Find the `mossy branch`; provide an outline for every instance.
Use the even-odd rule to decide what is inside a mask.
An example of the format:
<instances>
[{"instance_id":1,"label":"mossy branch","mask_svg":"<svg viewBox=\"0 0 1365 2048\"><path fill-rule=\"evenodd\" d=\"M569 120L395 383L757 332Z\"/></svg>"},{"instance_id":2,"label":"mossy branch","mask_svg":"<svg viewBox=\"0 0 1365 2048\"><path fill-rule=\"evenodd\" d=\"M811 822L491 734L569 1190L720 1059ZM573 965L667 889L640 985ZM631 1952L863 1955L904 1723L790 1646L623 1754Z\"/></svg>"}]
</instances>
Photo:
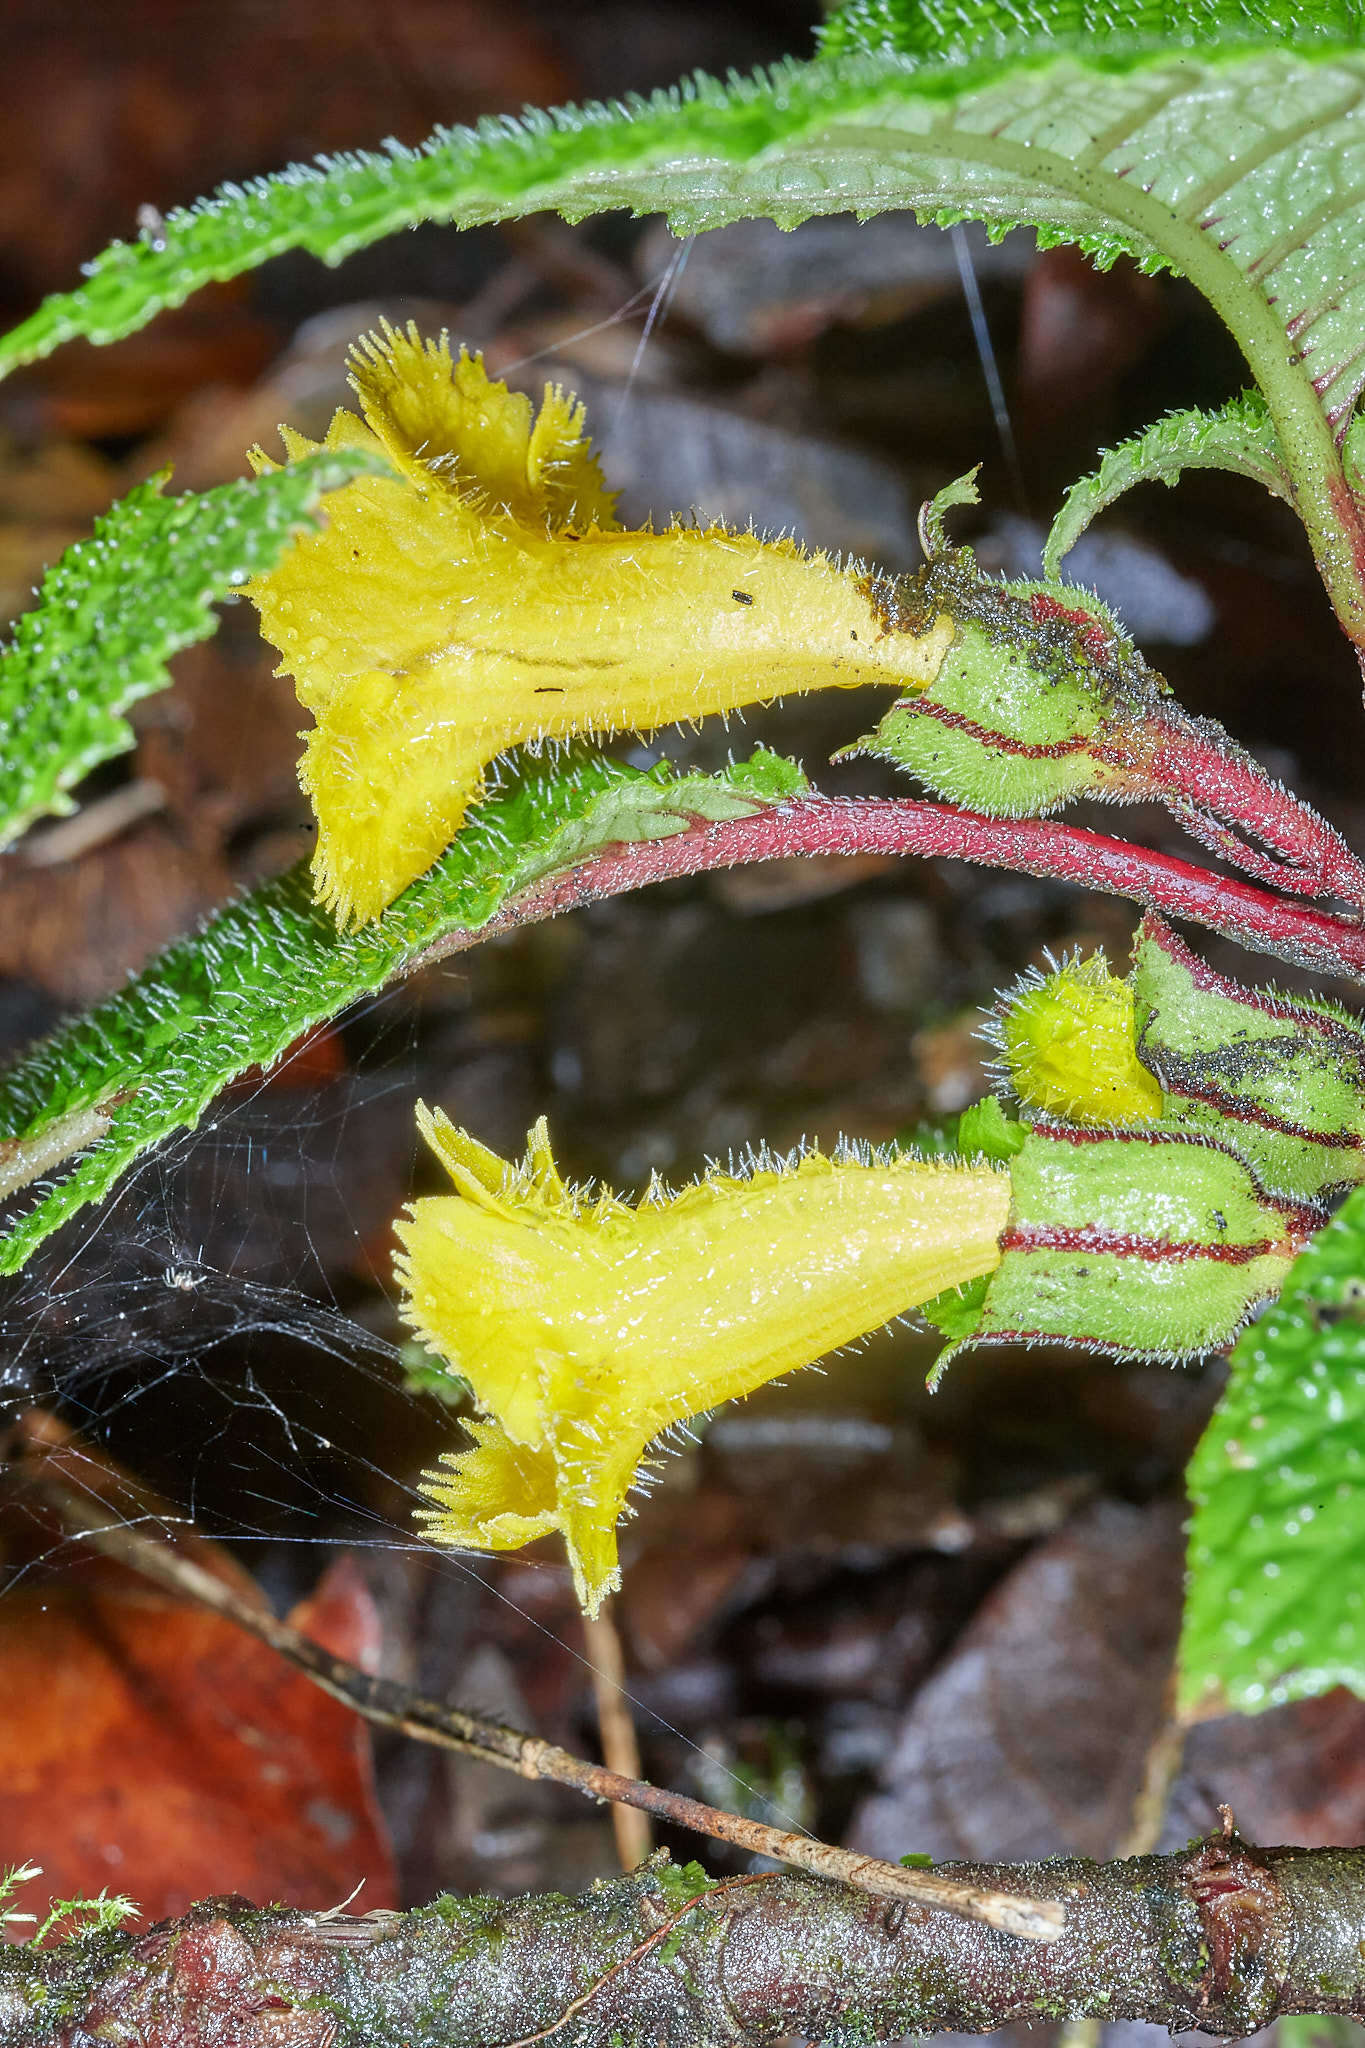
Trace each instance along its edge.
<instances>
[{"instance_id":1,"label":"mossy branch","mask_svg":"<svg viewBox=\"0 0 1365 2048\"><path fill-rule=\"evenodd\" d=\"M662 1858L578 1897L441 1899L421 1910L354 1917L254 1907L241 1898L212 1899L144 1933L87 1934L53 1948L0 1950L0 2037L12 2048L70 2048L93 2039L135 2041L143 2048L203 2048L226 2041L296 2048L525 2048L539 2042L601 2048L646 2041L664 2048L734 2048L793 2035L850 2045L947 2030L982 2032L1008 2021L1103 2016L1227 2036L1247 2035L1284 2013L1327 2011L1365 2017L1365 1964L1357 1941L1365 1900L1365 1850L1255 1850L1229 1831L1175 1854L1101 1864L1074 1858L1027 1866L951 1866L952 1875L1065 1900L1068 1931L1051 1945L1021 1940L985 1926L804 1877L752 1876L711 1884L693 1865L679 1871Z\"/></svg>"}]
</instances>

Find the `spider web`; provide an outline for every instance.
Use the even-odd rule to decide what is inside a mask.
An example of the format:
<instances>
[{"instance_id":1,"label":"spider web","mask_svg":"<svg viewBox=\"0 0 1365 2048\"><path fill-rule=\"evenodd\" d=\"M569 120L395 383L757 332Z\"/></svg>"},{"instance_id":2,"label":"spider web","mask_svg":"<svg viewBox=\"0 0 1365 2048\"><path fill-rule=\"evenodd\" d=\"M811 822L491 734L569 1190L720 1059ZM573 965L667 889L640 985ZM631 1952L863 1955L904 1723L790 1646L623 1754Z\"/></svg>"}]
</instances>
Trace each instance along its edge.
<instances>
[{"instance_id":1,"label":"spider web","mask_svg":"<svg viewBox=\"0 0 1365 2048\"><path fill-rule=\"evenodd\" d=\"M328 1537L357 1534L338 1525L368 1516L364 1486L383 1470L370 1452L380 1411L396 1409L411 1436L430 1435L437 1406L404 1387L402 1331L385 1273L361 1252L361 1237L376 1234L377 1209L410 1169L415 1143L376 1177L377 1138L411 1113L415 1059L411 1032L403 1045L362 1054L358 1067L316 1087L291 1079L290 1065L229 1094L199 1130L176 1138L141 1160L106 1206L61 1231L0 1294L1 1390L10 1409L36 1401L53 1405L93 1445L104 1445L210 1533L239 1542L285 1534L300 1511L328 1519Z\"/></svg>"},{"instance_id":2,"label":"spider web","mask_svg":"<svg viewBox=\"0 0 1365 2048\"><path fill-rule=\"evenodd\" d=\"M441 1577L488 1589L530 1630L554 1635L581 1665L582 1650L565 1635L564 1604L525 1603L500 1587L495 1565L431 1546L412 1519L422 1473L464 1438L454 1410L408 1382L417 1354L405 1341L391 1273L392 1221L421 1175L411 1106L418 1095L440 1103L505 1153L519 1151L530 1116L576 1086L572 1051L554 1051L549 1074L486 1085L487 1048L466 1062L450 1059L450 1013L434 1025L421 997L400 988L341 1021L342 1061L319 1081L303 1048L270 1074L229 1090L197 1131L169 1140L139 1161L107 1203L67 1224L13 1279L0 1282L0 1415L50 1407L88 1443L148 1485L199 1531L237 1548L279 1608L309 1591L329 1553L342 1546L392 1560L421 1551ZM682 273L691 245L683 242L656 281L600 326L643 313L643 330L609 425L616 433L626 420L645 352ZM742 1779L658 1712L644 1709L646 1720L696 1754L705 1796L744 1804ZM656 1152L659 1126L625 1148L628 1179L699 1163ZM722 1118L707 1152L763 1139L764 1131ZM567 1568L549 1557L520 1566L562 1588ZM799 1828L799 1816L770 1799L771 1818ZM62 1545L40 1562L60 1571ZM684 744L704 757L711 739ZM641 1043L644 1064L659 1055Z\"/></svg>"},{"instance_id":3,"label":"spider web","mask_svg":"<svg viewBox=\"0 0 1365 2048\"><path fill-rule=\"evenodd\" d=\"M498 1561L432 1545L414 1519L421 1474L466 1440L456 1406L408 1383L426 1355L406 1340L390 1268L393 1219L422 1172L411 1105L423 1093L477 1121L478 1075L438 1079L439 1048L402 989L370 1002L345 1028L350 1062L340 1075L317 1083L305 1048L270 1075L228 1092L202 1126L145 1156L101 1210L68 1223L0 1293L0 1423L35 1405L54 1412L86 1445L159 1495L170 1512L129 1518L152 1532L180 1521L232 1547L280 1612L308 1594L339 1551L361 1552L376 1596L412 1594L403 1560L421 1561L429 1616L458 1615L463 1630L489 1601L504 1614L499 1630L536 1638L588 1674L563 1562L550 1555L518 1559L516 1586L543 1585L531 1598L503 1586ZM727 1762L625 1690L646 1723L694 1757L708 1797L743 1804L747 1787ZM419 1684L497 1718L524 1719L515 1702L472 1696L418 1623ZM0 1578L0 1600L37 1568L60 1575L80 1550L73 1537ZM772 1818L799 1829L800 1815L770 1800Z\"/></svg>"}]
</instances>

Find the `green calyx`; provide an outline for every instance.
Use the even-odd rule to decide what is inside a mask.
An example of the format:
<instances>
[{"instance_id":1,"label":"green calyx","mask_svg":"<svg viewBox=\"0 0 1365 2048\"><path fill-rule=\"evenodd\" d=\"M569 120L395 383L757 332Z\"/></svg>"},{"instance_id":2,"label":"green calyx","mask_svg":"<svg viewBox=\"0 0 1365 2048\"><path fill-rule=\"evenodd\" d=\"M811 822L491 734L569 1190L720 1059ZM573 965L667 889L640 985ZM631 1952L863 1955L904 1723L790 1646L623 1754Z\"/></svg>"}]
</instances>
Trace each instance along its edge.
<instances>
[{"instance_id":1,"label":"green calyx","mask_svg":"<svg viewBox=\"0 0 1365 2048\"><path fill-rule=\"evenodd\" d=\"M972 1288L940 1297L924 1313L954 1349L972 1344L1054 1338L1110 1354L1177 1360L1229 1345L1260 1303L1277 1294L1295 1257L1324 1219L1323 1198L1365 1180L1365 1028L1338 1007L1247 989L1207 968L1157 916L1147 916L1138 931L1129 977L1111 975L1101 953L1028 976L998 1005L994 1033L1002 1078L1025 1112L1010 1157L1013 1202L998 1269Z\"/></svg>"},{"instance_id":2,"label":"green calyx","mask_svg":"<svg viewBox=\"0 0 1365 2048\"><path fill-rule=\"evenodd\" d=\"M969 547L939 554L912 578L874 583L871 594L881 607L885 632L925 633L946 616L956 633L933 682L921 693L899 700L876 729L852 750L892 760L946 800L996 816L1045 816L1081 794L1131 798L1147 793L1147 777L1122 757L1135 732L1153 717L1168 686L1142 660L1107 608L1088 593L1063 585L1031 581L1001 582L982 574Z\"/></svg>"},{"instance_id":3,"label":"green calyx","mask_svg":"<svg viewBox=\"0 0 1365 2048\"><path fill-rule=\"evenodd\" d=\"M1171 1359L1189 1356L1228 1344L1256 1305L1274 1294L1319 1218L1266 1194L1245 1161L1231 1148L1153 1126L1121 1132L1095 1132L1038 1123L1011 1169L1015 1200L1002 1263L989 1285L977 1337L1001 1341L1022 1336L1068 1337L1113 1354Z\"/></svg>"},{"instance_id":4,"label":"green calyx","mask_svg":"<svg viewBox=\"0 0 1365 2048\"><path fill-rule=\"evenodd\" d=\"M967 1313L961 1297L945 1319L931 1316L953 1341L934 1367L936 1381L958 1347L1055 1338L1102 1354L1174 1362L1229 1345L1258 1305L1273 1296L1321 1217L1320 1211L1269 1196L1234 1149L1158 1125L1117 1132L1038 1122L1011 1163L1013 1200L1000 1263Z\"/></svg>"},{"instance_id":5,"label":"green calyx","mask_svg":"<svg viewBox=\"0 0 1365 2048\"><path fill-rule=\"evenodd\" d=\"M1249 990L1207 968L1159 917L1148 915L1137 931L1132 977L1141 1059L1162 1084L1164 1119L1184 1129L1230 1140L1267 1186L1290 1198L1312 1199L1365 1180L1365 1030L1348 1012L1333 1005L1284 997L1271 990Z\"/></svg>"}]
</instances>

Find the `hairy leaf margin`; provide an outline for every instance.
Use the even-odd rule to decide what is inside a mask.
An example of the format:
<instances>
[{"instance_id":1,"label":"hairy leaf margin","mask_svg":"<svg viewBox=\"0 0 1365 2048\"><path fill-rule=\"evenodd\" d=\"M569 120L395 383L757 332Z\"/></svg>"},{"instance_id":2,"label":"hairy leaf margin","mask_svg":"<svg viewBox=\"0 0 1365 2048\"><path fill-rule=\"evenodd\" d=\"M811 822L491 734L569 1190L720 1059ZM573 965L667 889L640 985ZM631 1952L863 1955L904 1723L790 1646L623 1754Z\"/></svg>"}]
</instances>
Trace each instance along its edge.
<instances>
[{"instance_id":1,"label":"hairy leaf margin","mask_svg":"<svg viewBox=\"0 0 1365 2048\"><path fill-rule=\"evenodd\" d=\"M306 1031L411 969L427 949L456 931L481 929L516 893L614 843L669 837L699 821L743 816L805 792L807 780L795 763L762 749L719 775L679 775L664 765L645 771L602 757L571 758L568 764L519 756L443 857L374 923L343 936L313 898L306 863L232 902L191 936L174 943L116 995L43 1042L0 1078L0 1193L14 1193L79 1151L77 1162L0 1236L0 1272L15 1272L60 1224L105 1193L142 1152L179 1130L194 1128L215 1096L244 1070L273 1064Z\"/></svg>"},{"instance_id":2,"label":"hairy leaf margin","mask_svg":"<svg viewBox=\"0 0 1365 2048\"><path fill-rule=\"evenodd\" d=\"M1212 413L1194 409L1170 413L1139 434L1104 452L1098 469L1069 486L1043 548L1043 575L1050 580L1063 581L1061 562L1096 517L1132 487L1147 482L1161 482L1172 488L1187 469L1219 469L1250 478L1292 506L1293 487L1265 401L1258 392L1248 390Z\"/></svg>"},{"instance_id":3,"label":"hairy leaf margin","mask_svg":"<svg viewBox=\"0 0 1365 2048\"><path fill-rule=\"evenodd\" d=\"M1365 649L1365 514L1346 480L1338 445L1365 385L1365 278L1353 254L1365 232L1365 49L1359 0L1283 13L1256 0L1199 0L1187 13L1156 0L1125 17L1111 0L956 0L924 8L887 0L850 7L827 28L820 56L721 84L701 76L653 96L439 130L423 146L331 157L221 192L95 259L77 290L55 295L0 343L0 374L78 335L112 341L210 280L231 277L293 247L333 262L399 228L438 219L466 226L555 209L572 221L614 207L665 212L681 234L761 215L790 226L815 214L908 207L939 223L981 218L993 234L1031 225L1042 243L1073 242L1105 264L1121 253L1186 275L1221 314L1267 400L1315 557L1345 631Z\"/></svg>"},{"instance_id":4,"label":"hairy leaf margin","mask_svg":"<svg viewBox=\"0 0 1365 2048\"><path fill-rule=\"evenodd\" d=\"M1188 1708L1225 1704L1252 1713L1342 1685L1365 1696L1365 1189L1357 1189L1295 1263L1277 1302L1243 1334L1233 1352L1230 1381L1190 1463L1187 1482L1193 1504L1187 1594L1179 1661L1181 1698Z\"/></svg>"},{"instance_id":5,"label":"hairy leaf margin","mask_svg":"<svg viewBox=\"0 0 1365 2048\"><path fill-rule=\"evenodd\" d=\"M293 536L319 524L318 508L325 493L386 467L383 458L358 448L313 456L285 471L170 499L162 494L166 474L136 488L97 520L93 536L68 548L45 576L35 606L20 616L0 658L0 848L10 843L38 817L72 809L67 793L91 768L133 745L134 733L123 714L138 700L169 685L168 659L178 650L212 635L217 623L212 607L256 574L272 568Z\"/></svg>"},{"instance_id":6,"label":"hairy leaf margin","mask_svg":"<svg viewBox=\"0 0 1365 2048\"><path fill-rule=\"evenodd\" d=\"M1051 217L1013 191L1011 178L982 180L968 198L878 192L875 166L856 146L831 175L800 176L799 151L832 141L828 125L877 116L887 149L897 141L895 102L912 96L936 105L1071 61L1112 79L1161 57L1193 54L1206 63L1288 48L1305 63L1359 51L1365 15L1355 0L1319 7L1288 24L1279 11L1234 0L1197 0L1189 8L1149 4L1136 11L1066 0L1037 0L1024 11L992 0L908 8L888 0L854 1L818 31L821 53L811 62L792 59L722 83L699 72L675 86L605 104L568 105L438 129L422 144L332 154L239 184L171 212L132 242L116 241L85 266L85 283L51 296L0 341L0 376L79 336L103 344L125 336L207 283L232 278L290 249L302 248L330 265L402 228L433 221L472 226L553 209L576 221L611 208L666 212L684 234L763 214L790 226L813 214L922 204L939 222L981 217L1000 233L1015 225L1037 226L1046 240L1078 240L1103 262L1127 251L1155 267L1164 259L1147 237L1100 218Z\"/></svg>"}]
</instances>

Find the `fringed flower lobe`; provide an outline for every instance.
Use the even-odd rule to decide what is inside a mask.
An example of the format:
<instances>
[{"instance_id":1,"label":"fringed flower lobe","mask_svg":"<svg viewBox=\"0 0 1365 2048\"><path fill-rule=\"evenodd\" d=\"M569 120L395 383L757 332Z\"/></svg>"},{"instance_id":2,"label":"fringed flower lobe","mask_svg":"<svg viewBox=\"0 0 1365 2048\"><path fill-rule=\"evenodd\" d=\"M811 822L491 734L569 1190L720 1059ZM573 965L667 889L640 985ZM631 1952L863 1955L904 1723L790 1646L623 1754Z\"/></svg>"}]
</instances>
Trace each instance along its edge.
<instances>
[{"instance_id":1,"label":"fringed flower lobe","mask_svg":"<svg viewBox=\"0 0 1365 2048\"><path fill-rule=\"evenodd\" d=\"M790 543L715 526L623 531L585 435L582 405L549 385L540 408L488 378L480 360L387 327L355 349L351 381L364 417L338 410L323 446L380 448L395 474L364 479L330 497L326 530L303 539L248 591L303 703L317 718L300 774L317 813L316 888L343 926L373 919L450 844L491 760L519 743L652 728L816 688L880 684L917 690L932 680L954 634L947 618L889 632L872 577ZM317 445L282 427L290 460Z\"/></svg>"},{"instance_id":2,"label":"fringed flower lobe","mask_svg":"<svg viewBox=\"0 0 1365 2048\"><path fill-rule=\"evenodd\" d=\"M425 1344L469 1381L481 1412L473 1449L447 1456L425 1483L430 1531L439 1541L481 1549L509 1549L556 1529L564 1535L580 1601L591 1612L619 1581L615 1528L647 1446L670 1427L808 1364L944 1291L994 1270L1010 1207L1010 1177L988 1164L929 1163L909 1156L804 1156L735 1175L714 1173L676 1194L654 1182L638 1203L566 1187L554 1164L544 1120L534 1126L522 1165L510 1167L441 1115L419 1108L419 1125L458 1192L419 1200L397 1228L404 1316Z\"/></svg>"}]
</instances>

